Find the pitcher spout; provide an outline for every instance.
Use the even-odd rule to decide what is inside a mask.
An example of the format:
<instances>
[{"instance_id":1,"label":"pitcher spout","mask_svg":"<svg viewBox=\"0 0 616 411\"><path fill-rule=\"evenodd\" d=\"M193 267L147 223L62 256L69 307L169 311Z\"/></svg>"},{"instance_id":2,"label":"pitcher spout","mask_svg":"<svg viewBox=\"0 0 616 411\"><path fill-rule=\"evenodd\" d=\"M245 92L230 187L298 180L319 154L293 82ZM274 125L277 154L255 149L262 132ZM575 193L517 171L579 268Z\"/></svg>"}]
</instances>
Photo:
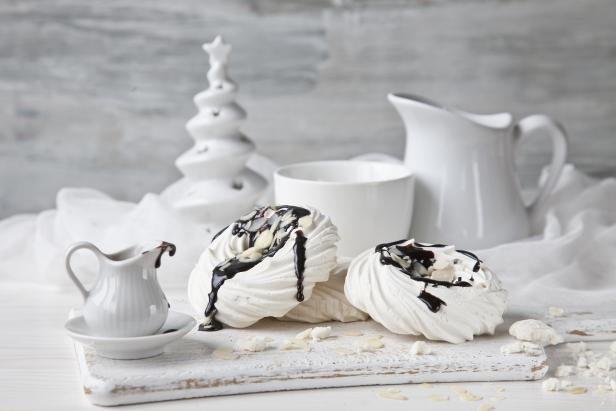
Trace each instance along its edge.
<instances>
[{"instance_id":1,"label":"pitcher spout","mask_svg":"<svg viewBox=\"0 0 616 411\"><path fill-rule=\"evenodd\" d=\"M499 130L504 130L510 127L513 121L513 117L510 113L480 114L469 113L458 109L446 106L424 97L412 94L404 93L389 93L388 99L398 112L402 118L407 128L411 124L416 127L420 123L426 124L427 121L432 127L435 122L440 122L445 126L477 126L490 129Z\"/></svg>"},{"instance_id":2,"label":"pitcher spout","mask_svg":"<svg viewBox=\"0 0 616 411\"><path fill-rule=\"evenodd\" d=\"M161 265L162 255L166 253L170 256L174 256L176 251L176 246L170 242L162 241L159 244L152 248L142 252L142 255L149 260L153 264L154 268L160 268Z\"/></svg>"}]
</instances>

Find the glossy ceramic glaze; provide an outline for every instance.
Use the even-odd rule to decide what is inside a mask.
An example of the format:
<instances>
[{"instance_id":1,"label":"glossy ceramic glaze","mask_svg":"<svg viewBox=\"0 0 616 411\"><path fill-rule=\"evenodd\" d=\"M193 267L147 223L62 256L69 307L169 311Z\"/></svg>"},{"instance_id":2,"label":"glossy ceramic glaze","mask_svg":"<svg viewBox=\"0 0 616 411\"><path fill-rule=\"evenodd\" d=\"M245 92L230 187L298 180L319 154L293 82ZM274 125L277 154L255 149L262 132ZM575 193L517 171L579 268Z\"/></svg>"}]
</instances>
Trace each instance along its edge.
<instances>
[{"instance_id":1,"label":"glossy ceramic glaze","mask_svg":"<svg viewBox=\"0 0 616 411\"><path fill-rule=\"evenodd\" d=\"M556 183L566 157L567 147L566 136L559 125L545 116L537 115L527 117L515 124L510 113L479 115L445 107L421 97L403 94L391 94L387 97L401 115L408 133L404 163L414 173L416 180L414 215L410 236L426 242L453 244L463 248L474 249L492 246L528 236L537 214ZM554 154L548 177L535 201L529 207L523 203L514 167L514 149L519 139L533 134L537 130L545 131L551 136L554 147Z\"/></svg>"},{"instance_id":2,"label":"glossy ceramic glaze","mask_svg":"<svg viewBox=\"0 0 616 411\"><path fill-rule=\"evenodd\" d=\"M338 244L340 256L352 257L380 242L384 242L408 237L413 209L413 178L411 172L404 166L397 164L355 161L320 161L289 165L279 168L274 174L275 199L277 204L305 205L314 207L330 217L338 229L340 240Z\"/></svg>"},{"instance_id":3,"label":"glossy ceramic glaze","mask_svg":"<svg viewBox=\"0 0 616 411\"><path fill-rule=\"evenodd\" d=\"M99 356L114 359L139 359L157 356L163 352L165 346L179 339L193 329L196 323L193 317L187 314L170 310L166 320L158 332L152 335L133 337L102 337L95 335L86 322L84 316L77 316L67 321L65 328L70 337L82 344L94 348Z\"/></svg>"},{"instance_id":4,"label":"glossy ceramic glaze","mask_svg":"<svg viewBox=\"0 0 616 411\"><path fill-rule=\"evenodd\" d=\"M66 255L66 270L84 297L83 317L92 335L103 337L133 337L151 335L157 332L165 322L168 312L168 302L157 280L155 264L163 250L159 247L149 250L144 250L140 247L134 246L113 254L104 254L94 245L88 242L79 242L69 248ZM70 260L74 252L81 249L91 250L98 257L99 271L95 283L90 290L86 290L71 269Z\"/></svg>"}]
</instances>

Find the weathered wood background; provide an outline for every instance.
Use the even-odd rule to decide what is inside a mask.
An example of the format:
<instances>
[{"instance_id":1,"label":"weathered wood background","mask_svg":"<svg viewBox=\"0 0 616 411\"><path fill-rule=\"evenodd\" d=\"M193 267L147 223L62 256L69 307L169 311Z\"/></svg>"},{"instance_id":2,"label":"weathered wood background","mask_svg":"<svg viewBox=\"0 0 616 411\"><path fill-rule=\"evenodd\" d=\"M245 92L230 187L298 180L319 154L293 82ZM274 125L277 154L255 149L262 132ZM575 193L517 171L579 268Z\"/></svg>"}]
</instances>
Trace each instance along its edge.
<instances>
[{"instance_id":1,"label":"weathered wood background","mask_svg":"<svg viewBox=\"0 0 616 411\"><path fill-rule=\"evenodd\" d=\"M260 152L281 163L310 159L346 157L374 150L398 155L403 147L403 126L384 97L388 91L412 91L468 110L482 112L509 110L520 116L540 111L563 121L571 136L571 160L582 169L597 175L616 175L616 3L612 0L511 0L507 1L461 0L381 1L377 0L289 1L257 0L155 0L143 2L59 0L55 1L1 0L0 5L0 217L19 212L35 211L52 206L57 189L64 186L87 186L99 188L119 198L136 200L149 191L157 192L180 176L172 161L191 144L183 125L195 112L191 97L206 86L207 58L199 45L220 33L233 45L231 75L241 84L241 102L250 113L244 131L257 142ZM520 161L523 182L531 182L550 155L547 140L522 150Z\"/></svg>"}]
</instances>

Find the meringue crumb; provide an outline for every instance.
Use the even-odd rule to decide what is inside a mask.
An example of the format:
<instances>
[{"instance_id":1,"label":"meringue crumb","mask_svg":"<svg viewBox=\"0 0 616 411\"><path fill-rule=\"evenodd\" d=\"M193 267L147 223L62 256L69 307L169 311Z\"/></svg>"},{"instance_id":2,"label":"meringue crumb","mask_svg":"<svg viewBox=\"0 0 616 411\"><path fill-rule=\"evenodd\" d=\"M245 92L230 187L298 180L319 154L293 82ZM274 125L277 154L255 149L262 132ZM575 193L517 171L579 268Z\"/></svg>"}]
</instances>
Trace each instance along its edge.
<instances>
[{"instance_id":1,"label":"meringue crumb","mask_svg":"<svg viewBox=\"0 0 616 411\"><path fill-rule=\"evenodd\" d=\"M310 338L313 328L308 328L299 333L295 336L295 340L305 340Z\"/></svg>"},{"instance_id":2,"label":"meringue crumb","mask_svg":"<svg viewBox=\"0 0 616 411\"><path fill-rule=\"evenodd\" d=\"M370 338L370 339L365 340L356 345L356 352L360 353L363 352L375 352L375 351L384 347L384 344L378 339L374 338Z\"/></svg>"},{"instance_id":3,"label":"meringue crumb","mask_svg":"<svg viewBox=\"0 0 616 411\"><path fill-rule=\"evenodd\" d=\"M422 341L418 341L414 342L410 349L411 354L416 356L423 355L427 355L431 353L431 349L429 345L426 342Z\"/></svg>"},{"instance_id":4,"label":"meringue crumb","mask_svg":"<svg viewBox=\"0 0 616 411\"><path fill-rule=\"evenodd\" d=\"M586 343L582 342L578 342L580 343L570 343L566 344L567 349L574 352L575 353L583 353L587 348Z\"/></svg>"},{"instance_id":5,"label":"meringue crumb","mask_svg":"<svg viewBox=\"0 0 616 411\"><path fill-rule=\"evenodd\" d=\"M334 350L338 355L342 356L351 355L355 353L354 351L347 348L342 347L338 347Z\"/></svg>"},{"instance_id":6,"label":"meringue crumb","mask_svg":"<svg viewBox=\"0 0 616 411\"><path fill-rule=\"evenodd\" d=\"M574 374L575 372L575 368L573 367L574 366L561 364L557 368L554 375L557 377L566 377Z\"/></svg>"},{"instance_id":7,"label":"meringue crumb","mask_svg":"<svg viewBox=\"0 0 616 411\"><path fill-rule=\"evenodd\" d=\"M519 340L529 341L543 346L554 345L564 342L563 338L553 328L541 321L533 319L525 319L527 320L516 321L509 329L509 334Z\"/></svg>"},{"instance_id":8,"label":"meringue crumb","mask_svg":"<svg viewBox=\"0 0 616 411\"><path fill-rule=\"evenodd\" d=\"M299 350L310 351L310 347L308 342L304 340L296 339L294 339L290 340L288 339L283 341L279 348L279 349L284 351L291 350Z\"/></svg>"},{"instance_id":9,"label":"meringue crumb","mask_svg":"<svg viewBox=\"0 0 616 411\"><path fill-rule=\"evenodd\" d=\"M562 308L553 306L549 306L551 307L548 307L548 317L551 318L555 318L564 316L565 312L566 311Z\"/></svg>"},{"instance_id":10,"label":"meringue crumb","mask_svg":"<svg viewBox=\"0 0 616 411\"><path fill-rule=\"evenodd\" d=\"M567 390L568 393L574 395L584 394L588 391L587 388L583 387L574 387Z\"/></svg>"},{"instance_id":11,"label":"meringue crumb","mask_svg":"<svg viewBox=\"0 0 616 411\"><path fill-rule=\"evenodd\" d=\"M429 396L428 399L432 401L437 402L449 401L449 396L445 395L434 394Z\"/></svg>"},{"instance_id":12,"label":"meringue crumb","mask_svg":"<svg viewBox=\"0 0 616 411\"><path fill-rule=\"evenodd\" d=\"M314 341L318 341L328 338L331 334L331 327L319 327L309 328L297 334L295 337L296 340L306 340L311 338Z\"/></svg>"},{"instance_id":13,"label":"meringue crumb","mask_svg":"<svg viewBox=\"0 0 616 411\"><path fill-rule=\"evenodd\" d=\"M490 411L494 410L494 408L491 404L483 403L485 404L481 404L477 409L477 411Z\"/></svg>"},{"instance_id":14,"label":"meringue crumb","mask_svg":"<svg viewBox=\"0 0 616 411\"><path fill-rule=\"evenodd\" d=\"M463 388L459 387L453 387L453 389L458 395L461 400L468 401L479 401L483 399L483 397L472 393L469 391Z\"/></svg>"},{"instance_id":15,"label":"meringue crumb","mask_svg":"<svg viewBox=\"0 0 616 411\"><path fill-rule=\"evenodd\" d=\"M421 382L420 387L427 389L431 388L434 386L430 383L422 383Z\"/></svg>"},{"instance_id":16,"label":"meringue crumb","mask_svg":"<svg viewBox=\"0 0 616 411\"><path fill-rule=\"evenodd\" d=\"M378 390L378 395L382 398L396 400L408 400L408 398L400 393L400 390L396 388L386 388Z\"/></svg>"},{"instance_id":17,"label":"meringue crumb","mask_svg":"<svg viewBox=\"0 0 616 411\"><path fill-rule=\"evenodd\" d=\"M348 336L363 336L363 334L361 331L357 330L351 330L344 332L343 335Z\"/></svg>"},{"instance_id":18,"label":"meringue crumb","mask_svg":"<svg viewBox=\"0 0 616 411\"><path fill-rule=\"evenodd\" d=\"M495 388L496 392L504 392L506 391L505 387L499 386L498 386Z\"/></svg>"},{"instance_id":19,"label":"meringue crumb","mask_svg":"<svg viewBox=\"0 0 616 411\"><path fill-rule=\"evenodd\" d=\"M586 358L582 356L581 355L578 359L577 363L577 367L580 368L586 368L588 367L588 363Z\"/></svg>"},{"instance_id":20,"label":"meringue crumb","mask_svg":"<svg viewBox=\"0 0 616 411\"><path fill-rule=\"evenodd\" d=\"M550 392L559 391L560 389L560 381L556 378L549 378L542 382L542 387L543 391Z\"/></svg>"},{"instance_id":21,"label":"meringue crumb","mask_svg":"<svg viewBox=\"0 0 616 411\"><path fill-rule=\"evenodd\" d=\"M235 360L239 358L239 355L233 352L231 348L230 348L222 347L224 348L219 348L215 349L212 353L212 357L223 360Z\"/></svg>"},{"instance_id":22,"label":"meringue crumb","mask_svg":"<svg viewBox=\"0 0 616 411\"><path fill-rule=\"evenodd\" d=\"M257 336L253 336L251 337L242 339L236 342L235 347L234 347L236 351L261 352L265 350L267 346L267 342L266 338Z\"/></svg>"},{"instance_id":23,"label":"meringue crumb","mask_svg":"<svg viewBox=\"0 0 616 411\"><path fill-rule=\"evenodd\" d=\"M610 358L606 356L604 356L594 364L597 369L604 371L610 371L612 363Z\"/></svg>"},{"instance_id":24,"label":"meringue crumb","mask_svg":"<svg viewBox=\"0 0 616 411\"><path fill-rule=\"evenodd\" d=\"M319 341L326 338L330 337L332 328L328 326L326 327L314 327L310 333L310 335L313 341Z\"/></svg>"},{"instance_id":25,"label":"meringue crumb","mask_svg":"<svg viewBox=\"0 0 616 411\"><path fill-rule=\"evenodd\" d=\"M500 347L500 352L505 355L520 353L527 353L535 356L540 354L542 349L541 345L530 342L524 341L515 341L508 344L506 344Z\"/></svg>"},{"instance_id":26,"label":"meringue crumb","mask_svg":"<svg viewBox=\"0 0 616 411\"><path fill-rule=\"evenodd\" d=\"M610 385L598 385L596 388L595 392L596 392L600 394L604 394L612 391L612 389Z\"/></svg>"}]
</instances>

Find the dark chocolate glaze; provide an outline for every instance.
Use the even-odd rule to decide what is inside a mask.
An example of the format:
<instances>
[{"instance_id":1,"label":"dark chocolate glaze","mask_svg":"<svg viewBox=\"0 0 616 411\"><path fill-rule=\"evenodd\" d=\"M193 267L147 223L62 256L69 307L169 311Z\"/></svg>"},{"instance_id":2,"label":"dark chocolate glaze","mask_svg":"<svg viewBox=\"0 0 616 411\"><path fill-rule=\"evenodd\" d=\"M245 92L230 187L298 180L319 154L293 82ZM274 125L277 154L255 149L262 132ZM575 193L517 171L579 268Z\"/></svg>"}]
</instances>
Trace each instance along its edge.
<instances>
[{"instance_id":1,"label":"dark chocolate glaze","mask_svg":"<svg viewBox=\"0 0 616 411\"><path fill-rule=\"evenodd\" d=\"M388 243L380 244L375 247L375 253L380 253L380 262L384 265L391 265L395 267L415 281L419 281L425 284L424 288L418 296L419 299L425 303L432 312L438 312L442 305L447 305L444 301L426 291L427 285L432 285L433 287L444 286L448 288L453 286L460 287L470 287L473 285L466 281L462 281L460 276L455 282L436 280L421 276L412 265L417 263L427 269L433 265L435 256L431 250L424 249L427 247L447 247L443 244L423 244L415 242L404 245L406 239ZM465 250L456 250L456 251L473 259L476 261L472 271L477 272L480 268L482 261L474 254ZM404 267L399 261L392 257L393 252L398 258L409 262L408 266ZM471 276L470 281L475 281Z\"/></svg>"},{"instance_id":2,"label":"dark chocolate glaze","mask_svg":"<svg viewBox=\"0 0 616 411\"><path fill-rule=\"evenodd\" d=\"M155 268L160 268L162 255L168 250L169 256L174 256L176 251L176 247L174 244L164 241L162 241L160 245L155 248L155 250L158 250L158 255L155 261ZM152 251L145 251L141 254L145 254Z\"/></svg>"},{"instance_id":3,"label":"dark chocolate glaze","mask_svg":"<svg viewBox=\"0 0 616 411\"><path fill-rule=\"evenodd\" d=\"M294 247L295 272L297 277L297 301L303 301L303 278L305 262L305 246L306 238L301 230L297 230L299 223L299 219L310 214L309 210L294 206L283 205L272 207L265 207L254 210L246 216L238 220L232 225L231 234L238 237L247 236L248 243L246 248L253 247L260 233L273 228L274 239L269 247L263 250L261 256L254 260L242 260L237 256L233 257L222 262L215 267L212 273L211 290L208 296L208 303L203 314L210 321L199 326L199 331L216 331L222 329L222 324L215 319L218 293L225 281L234 277L239 273L249 270L268 257L272 257L285 245L291 234L296 229L296 236ZM227 227L214 236L214 240L229 227Z\"/></svg>"},{"instance_id":4,"label":"dark chocolate glaze","mask_svg":"<svg viewBox=\"0 0 616 411\"><path fill-rule=\"evenodd\" d=\"M419 299L426 304L429 310L435 313L439 311L442 305L447 305L443 300L439 298L434 295L429 293L425 289L420 292L418 296Z\"/></svg>"},{"instance_id":5,"label":"dark chocolate glaze","mask_svg":"<svg viewBox=\"0 0 616 411\"><path fill-rule=\"evenodd\" d=\"M303 283L305 267L306 251L305 244L307 240L302 231L298 230L296 233L296 237L294 247L294 256L295 272L297 279L297 292L296 299L301 302L304 301L303 287Z\"/></svg>"}]
</instances>

